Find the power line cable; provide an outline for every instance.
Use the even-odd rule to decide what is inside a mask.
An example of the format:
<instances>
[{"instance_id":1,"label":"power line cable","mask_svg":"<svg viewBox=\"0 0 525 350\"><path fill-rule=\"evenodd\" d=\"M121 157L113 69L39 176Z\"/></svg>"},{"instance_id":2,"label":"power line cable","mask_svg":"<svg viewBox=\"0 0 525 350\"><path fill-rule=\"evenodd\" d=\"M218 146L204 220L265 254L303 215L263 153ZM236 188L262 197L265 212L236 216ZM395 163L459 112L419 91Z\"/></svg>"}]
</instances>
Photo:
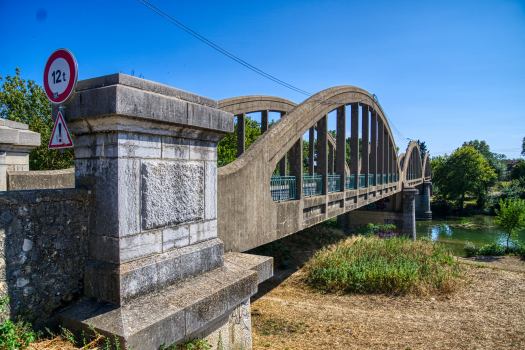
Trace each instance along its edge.
<instances>
[{"instance_id":1,"label":"power line cable","mask_svg":"<svg viewBox=\"0 0 525 350\"><path fill-rule=\"evenodd\" d=\"M202 36L180 22L175 19L146 0L138 0L138 1L158 14L196 38L214 49L256 73L261 75L281 85L293 90L297 92L308 96L312 96L313 94L287 83L263 71L241 59L219 46Z\"/></svg>"},{"instance_id":2,"label":"power line cable","mask_svg":"<svg viewBox=\"0 0 525 350\"><path fill-rule=\"evenodd\" d=\"M219 52L238 63L258 74L283 86L301 94L311 97L314 95L313 94L285 82L265 72L243 60L226 50L207 39L172 17L148 1L146 0L136 0L138 1L159 15L172 23L197 39ZM404 137L391 120L385 113L387 119L392 128L401 140L406 143L410 142L411 139ZM328 99L331 103L353 103L365 101L369 97L356 101L336 101ZM376 95L373 95L375 100L379 104ZM315 98L321 102L327 101ZM409 140L408 142L404 140Z\"/></svg>"}]
</instances>

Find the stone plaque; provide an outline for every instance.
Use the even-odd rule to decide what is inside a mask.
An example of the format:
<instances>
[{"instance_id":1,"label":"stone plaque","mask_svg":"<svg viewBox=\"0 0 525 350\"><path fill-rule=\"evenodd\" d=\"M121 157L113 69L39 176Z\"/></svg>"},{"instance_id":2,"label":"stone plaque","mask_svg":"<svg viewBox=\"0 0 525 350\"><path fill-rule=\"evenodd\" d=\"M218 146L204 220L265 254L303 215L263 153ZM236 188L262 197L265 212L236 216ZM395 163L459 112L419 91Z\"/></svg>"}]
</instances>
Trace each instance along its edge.
<instances>
[{"instance_id":1,"label":"stone plaque","mask_svg":"<svg viewBox=\"0 0 525 350\"><path fill-rule=\"evenodd\" d=\"M166 227L194 221L203 220L204 216L204 166L203 162L179 161L166 161L152 160L143 162L141 167L142 187L142 226L143 230Z\"/></svg>"}]
</instances>

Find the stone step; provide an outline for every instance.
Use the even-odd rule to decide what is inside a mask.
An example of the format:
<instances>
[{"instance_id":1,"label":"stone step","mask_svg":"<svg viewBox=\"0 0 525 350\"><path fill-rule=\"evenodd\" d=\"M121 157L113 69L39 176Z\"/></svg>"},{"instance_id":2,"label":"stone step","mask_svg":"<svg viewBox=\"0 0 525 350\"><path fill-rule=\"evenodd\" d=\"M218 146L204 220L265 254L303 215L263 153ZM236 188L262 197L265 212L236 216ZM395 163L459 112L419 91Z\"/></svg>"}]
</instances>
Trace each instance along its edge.
<instances>
[{"instance_id":1,"label":"stone step","mask_svg":"<svg viewBox=\"0 0 525 350\"><path fill-rule=\"evenodd\" d=\"M198 276L147 295L120 307L110 304L85 298L76 305L60 313L58 317L61 324L79 335L83 331L90 334L89 326L93 327L101 334L119 338L121 349L143 350L159 348L161 344L171 345L182 340L196 337L214 322L227 316L240 304L256 293L258 278L256 270L245 269L229 261L225 266L209 271ZM265 272L268 277L268 264L272 258L266 260L237 256L230 259L234 261L252 261L247 265Z\"/></svg>"}]
</instances>

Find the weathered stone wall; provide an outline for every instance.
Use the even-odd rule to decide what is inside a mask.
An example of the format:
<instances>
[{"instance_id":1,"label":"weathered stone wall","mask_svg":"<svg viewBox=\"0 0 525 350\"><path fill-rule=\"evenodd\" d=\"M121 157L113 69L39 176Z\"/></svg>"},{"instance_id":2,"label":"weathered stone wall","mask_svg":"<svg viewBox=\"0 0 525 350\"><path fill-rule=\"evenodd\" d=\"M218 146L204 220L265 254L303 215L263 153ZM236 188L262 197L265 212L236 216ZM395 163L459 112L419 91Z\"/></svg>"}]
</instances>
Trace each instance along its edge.
<instances>
[{"instance_id":1,"label":"weathered stone wall","mask_svg":"<svg viewBox=\"0 0 525 350\"><path fill-rule=\"evenodd\" d=\"M7 171L7 190L10 191L46 189L75 188L75 171L74 167L69 169L38 171Z\"/></svg>"},{"instance_id":2,"label":"weathered stone wall","mask_svg":"<svg viewBox=\"0 0 525 350\"><path fill-rule=\"evenodd\" d=\"M17 315L27 313L37 327L51 326L52 320L51 313L82 293L83 285L83 269L87 256L88 205L88 189L62 189L60 190L41 190L0 192L0 294L9 296L11 300L9 314L13 319Z\"/></svg>"}]
</instances>

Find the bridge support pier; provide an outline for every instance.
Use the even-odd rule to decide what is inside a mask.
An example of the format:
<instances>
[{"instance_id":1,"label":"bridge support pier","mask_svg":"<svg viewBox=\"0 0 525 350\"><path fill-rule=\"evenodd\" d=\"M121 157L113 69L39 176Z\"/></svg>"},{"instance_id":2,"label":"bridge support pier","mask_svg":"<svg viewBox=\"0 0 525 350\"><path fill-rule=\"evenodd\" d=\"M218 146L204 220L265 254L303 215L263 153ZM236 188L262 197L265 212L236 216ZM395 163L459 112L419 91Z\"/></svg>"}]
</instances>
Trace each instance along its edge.
<instances>
[{"instance_id":1,"label":"bridge support pier","mask_svg":"<svg viewBox=\"0 0 525 350\"><path fill-rule=\"evenodd\" d=\"M416 207L415 202L415 197L418 193L418 190L414 188L409 187L403 189L403 222L404 220L403 228L401 233L409 237L414 240L416 240L416 220L415 211Z\"/></svg>"},{"instance_id":2,"label":"bridge support pier","mask_svg":"<svg viewBox=\"0 0 525 350\"><path fill-rule=\"evenodd\" d=\"M59 322L76 332L91 333L89 325L101 334L118 337L121 349L157 350L164 342L167 346L194 338L206 338L216 347L220 341L224 347L251 349L249 298L257 291L257 284L272 275L271 258L236 253L224 254L224 244L217 236L217 142L233 129L233 115L218 109L216 101L159 84L119 74L78 82L76 95L67 106L68 129L75 135L75 178L77 187L88 187L91 192L90 218L88 227L89 255L84 274L84 291L86 298L59 314Z\"/></svg>"},{"instance_id":3,"label":"bridge support pier","mask_svg":"<svg viewBox=\"0 0 525 350\"><path fill-rule=\"evenodd\" d=\"M416 220L432 220L432 215L430 197L430 189L432 185L430 182L424 182L420 185L422 189L420 194L416 196Z\"/></svg>"}]
</instances>

